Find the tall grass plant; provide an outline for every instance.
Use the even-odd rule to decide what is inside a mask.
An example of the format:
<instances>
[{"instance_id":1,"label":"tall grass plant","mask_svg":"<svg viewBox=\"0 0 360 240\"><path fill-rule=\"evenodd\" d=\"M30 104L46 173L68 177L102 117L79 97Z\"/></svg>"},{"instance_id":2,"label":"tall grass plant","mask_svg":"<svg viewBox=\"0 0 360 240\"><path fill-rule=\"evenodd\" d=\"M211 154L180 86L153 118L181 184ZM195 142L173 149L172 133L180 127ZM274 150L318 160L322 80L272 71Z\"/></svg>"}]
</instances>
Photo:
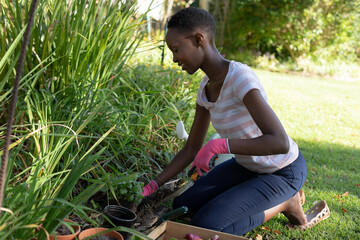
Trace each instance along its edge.
<instances>
[{"instance_id":1,"label":"tall grass plant","mask_svg":"<svg viewBox=\"0 0 360 240\"><path fill-rule=\"evenodd\" d=\"M77 183L81 177L94 179L97 169L103 167L101 160L112 154L107 140L116 127L113 121L103 125L102 121L107 122L111 117L111 99L122 84L121 80L124 66L140 42L142 31L143 15L137 14L133 4L122 1L75 1L56 0L52 1L41 1L36 12L35 24L31 35L30 44L21 85L20 97L16 111L13 141L7 175L3 214L0 219L0 239L28 239L38 234L41 239L48 233L52 233L65 217L74 212L89 220L82 205L95 193L107 187L103 181L93 181L84 188L79 187ZM24 23L29 5L27 1L9 1L3 0L1 5L0 14L1 21L0 30L1 37L0 50L1 55L0 70L1 77L0 94L2 111L0 132L4 131L8 103L15 74L14 69L18 56ZM45 231L34 232L38 226Z\"/></svg>"},{"instance_id":2,"label":"tall grass plant","mask_svg":"<svg viewBox=\"0 0 360 240\"><path fill-rule=\"evenodd\" d=\"M64 0L40 1L36 15L34 29L32 33L30 50L27 56L15 120L10 162L7 172L6 191L3 213L0 218L0 239L23 239L38 235L43 238L49 233L53 233L55 229L69 214L74 213L89 222L96 223L88 215L90 204L86 201L97 192L106 191L115 198L119 197L116 190L131 183L136 179L146 181L157 174L171 160L172 154L180 148L182 143L175 136L176 121L182 120L188 123L192 113L187 106L194 104L192 85L192 78L187 77L171 65L159 65L160 59L159 51L151 50L163 47L160 42L146 42L140 47L142 38L143 16L136 13L133 4L122 1L103 2L91 1L69 2ZM24 19L28 5L26 1L13 2L4 0L1 9L1 51L0 74L3 79L0 90L1 106L4 110L1 116L0 132L4 131L8 105L19 45L23 32ZM128 196L132 194L134 200L139 199L140 192L137 186L129 188ZM127 64L135 52L131 62ZM36 228L43 229L36 232Z\"/></svg>"}]
</instances>

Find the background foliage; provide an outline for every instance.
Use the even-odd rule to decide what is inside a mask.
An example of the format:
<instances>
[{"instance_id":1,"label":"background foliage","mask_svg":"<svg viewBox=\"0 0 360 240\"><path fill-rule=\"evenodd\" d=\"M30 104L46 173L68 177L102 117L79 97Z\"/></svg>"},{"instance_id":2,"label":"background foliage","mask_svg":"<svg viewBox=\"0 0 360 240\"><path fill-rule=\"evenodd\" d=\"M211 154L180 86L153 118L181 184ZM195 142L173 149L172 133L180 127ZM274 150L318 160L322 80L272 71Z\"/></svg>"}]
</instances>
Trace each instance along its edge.
<instances>
[{"instance_id":1,"label":"background foliage","mask_svg":"<svg viewBox=\"0 0 360 240\"><path fill-rule=\"evenodd\" d=\"M333 75L337 73L333 71L310 69L305 65L332 63L335 59L360 64L360 44L359 40L360 26L360 15L358 10L360 6L360 1L356 0L344 1L336 0L332 1L328 0L303 1L297 0L283 0L279 1L257 0L235 1L210 1L210 10L216 18L218 23L218 45L222 47L224 53L239 60L245 60L254 66L267 67L272 64L280 65L275 61L286 62L290 61L298 65L290 70L305 71ZM353 70L352 77L358 76L358 71ZM255 59L264 56L265 59ZM277 65L277 69L282 68Z\"/></svg>"},{"instance_id":2,"label":"background foliage","mask_svg":"<svg viewBox=\"0 0 360 240\"><path fill-rule=\"evenodd\" d=\"M6 183L6 190L3 202L7 212L0 215L0 239L30 239L36 234L41 234L40 239L45 238L45 231L35 232L35 228L40 226L50 233L71 213L75 213L85 220L95 224L85 211L90 211L87 202L90 197L100 191L112 193L115 197L122 197L115 194L113 181L131 182L148 178L141 167L162 154L157 151L163 144L157 144L160 138L164 141L171 141L172 136L167 136L167 128L171 123L172 111L177 112L177 96L175 86L164 82L153 85L147 84L147 78L140 78L138 70L126 67L127 62L139 45L143 34L144 15L138 14L132 1L76 1L54 0L40 2L37 9L24 69L16 112ZM0 133L4 135L7 113L17 60L19 56L20 43L30 3L26 1L11 1L3 0L0 6L0 51L1 55L0 68L1 81L0 86L1 111L0 120ZM139 200L141 184L130 188L134 200ZM159 116L152 111L158 107ZM0 147L5 139L0 137ZM186 98L180 98L186 105ZM146 149L144 145L154 145ZM175 77L170 81L179 81Z\"/></svg>"}]
</instances>

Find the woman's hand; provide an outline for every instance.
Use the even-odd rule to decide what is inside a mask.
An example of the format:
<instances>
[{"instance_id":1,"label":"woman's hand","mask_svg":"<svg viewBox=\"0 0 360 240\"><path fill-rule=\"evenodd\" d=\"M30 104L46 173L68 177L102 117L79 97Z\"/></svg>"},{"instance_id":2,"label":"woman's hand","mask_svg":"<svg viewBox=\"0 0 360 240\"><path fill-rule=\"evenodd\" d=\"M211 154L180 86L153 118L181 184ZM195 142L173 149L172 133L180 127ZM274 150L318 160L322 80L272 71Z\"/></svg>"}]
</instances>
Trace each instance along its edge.
<instances>
[{"instance_id":1,"label":"woman's hand","mask_svg":"<svg viewBox=\"0 0 360 240\"><path fill-rule=\"evenodd\" d=\"M147 185L143 187L143 192L141 193L144 197L147 196L151 195L153 193L158 190L158 184L153 180L151 180Z\"/></svg>"},{"instance_id":2,"label":"woman's hand","mask_svg":"<svg viewBox=\"0 0 360 240\"><path fill-rule=\"evenodd\" d=\"M191 168L196 167L198 175L202 176L201 171L205 172L209 172L210 168L209 167L209 162L211 158L215 155L220 154L230 154L230 149L228 145L228 139L226 138L222 138L220 139L215 139L211 140L204 145L201 149L196 156L192 165Z\"/></svg>"}]
</instances>

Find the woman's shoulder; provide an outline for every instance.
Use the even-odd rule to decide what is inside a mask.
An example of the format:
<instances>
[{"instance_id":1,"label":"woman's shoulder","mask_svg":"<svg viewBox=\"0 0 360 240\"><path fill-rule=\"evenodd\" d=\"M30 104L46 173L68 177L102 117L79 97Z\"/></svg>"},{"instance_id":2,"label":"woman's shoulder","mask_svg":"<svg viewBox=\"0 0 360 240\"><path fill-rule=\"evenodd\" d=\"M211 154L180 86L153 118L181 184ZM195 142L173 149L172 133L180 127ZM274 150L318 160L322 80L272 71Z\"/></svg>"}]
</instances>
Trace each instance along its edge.
<instances>
[{"instance_id":1,"label":"woman's shoulder","mask_svg":"<svg viewBox=\"0 0 360 240\"><path fill-rule=\"evenodd\" d=\"M235 81L235 82L242 81L246 79L251 80L249 79L257 80L257 77L253 70L252 71L251 67L241 62L233 61L231 61L229 67L229 71L228 73L230 78L232 82Z\"/></svg>"},{"instance_id":2,"label":"woman's shoulder","mask_svg":"<svg viewBox=\"0 0 360 240\"><path fill-rule=\"evenodd\" d=\"M252 71L251 67L244 63L237 61L232 60L230 61L229 70L231 71L240 72L238 71L243 72L253 72L253 69Z\"/></svg>"}]
</instances>

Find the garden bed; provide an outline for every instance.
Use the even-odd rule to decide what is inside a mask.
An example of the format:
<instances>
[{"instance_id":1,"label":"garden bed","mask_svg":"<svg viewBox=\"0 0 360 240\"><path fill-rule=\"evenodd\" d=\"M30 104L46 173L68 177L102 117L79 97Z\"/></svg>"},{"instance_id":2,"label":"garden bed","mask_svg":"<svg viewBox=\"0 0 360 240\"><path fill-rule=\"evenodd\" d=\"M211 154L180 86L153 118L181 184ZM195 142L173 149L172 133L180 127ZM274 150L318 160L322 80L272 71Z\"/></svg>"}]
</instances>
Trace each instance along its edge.
<instances>
[{"instance_id":1,"label":"garden bed","mask_svg":"<svg viewBox=\"0 0 360 240\"><path fill-rule=\"evenodd\" d=\"M179 181L175 181L170 184L166 184L161 188L153 194L142 199L142 201L138 204L133 203L126 201L120 201L119 204L130 209L138 216L133 226L135 230L146 235L148 234L159 225L153 226L161 217L164 214L172 209L172 199L165 199L179 188ZM91 199L93 203L97 204L100 209L104 209L108 204L113 205L113 204L117 205L118 203L114 200L108 201L106 194L100 192L94 195ZM101 226L110 227L104 218L103 213L92 213L89 217L99 223ZM94 227L89 223L84 221L75 215L73 213L69 218L80 225L82 230L85 230L89 228Z\"/></svg>"},{"instance_id":2,"label":"garden bed","mask_svg":"<svg viewBox=\"0 0 360 240\"><path fill-rule=\"evenodd\" d=\"M168 184L161 188L153 194L143 199L141 203L137 207L136 213L137 215L137 220L134 226L136 230L146 235L158 226L150 227L154 224L160 219L162 215L171 210L172 210L172 199L167 200L165 199L178 189L178 183L174 183L172 184Z\"/></svg>"}]
</instances>

